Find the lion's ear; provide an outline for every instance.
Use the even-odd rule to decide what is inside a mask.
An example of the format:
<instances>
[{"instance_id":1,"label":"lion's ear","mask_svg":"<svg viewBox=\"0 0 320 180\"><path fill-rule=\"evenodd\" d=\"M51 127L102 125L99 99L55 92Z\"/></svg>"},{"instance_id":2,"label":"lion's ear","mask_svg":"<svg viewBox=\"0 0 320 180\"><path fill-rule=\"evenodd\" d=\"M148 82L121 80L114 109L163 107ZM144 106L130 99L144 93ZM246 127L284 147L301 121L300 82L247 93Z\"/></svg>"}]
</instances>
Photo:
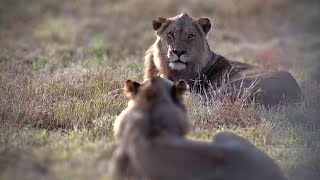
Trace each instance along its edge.
<instances>
[{"instance_id":1,"label":"lion's ear","mask_svg":"<svg viewBox=\"0 0 320 180\"><path fill-rule=\"evenodd\" d=\"M153 20L152 25L154 30L157 31L159 30L163 23L167 22L167 19L163 17L157 17L157 18Z\"/></svg>"},{"instance_id":2,"label":"lion's ear","mask_svg":"<svg viewBox=\"0 0 320 180\"><path fill-rule=\"evenodd\" d=\"M140 84L136 82L129 80L128 79L125 83L124 90L124 94L129 98L133 98L137 93L140 86Z\"/></svg>"},{"instance_id":3,"label":"lion's ear","mask_svg":"<svg viewBox=\"0 0 320 180\"><path fill-rule=\"evenodd\" d=\"M197 21L202 28L205 33L207 34L211 28L211 23L209 19L207 18L199 18Z\"/></svg>"},{"instance_id":4,"label":"lion's ear","mask_svg":"<svg viewBox=\"0 0 320 180\"><path fill-rule=\"evenodd\" d=\"M177 95L182 95L187 92L189 91L189 86L185 80L179 80L179 81L175 83L176 91Z\"/></svg>"}]
</instances>

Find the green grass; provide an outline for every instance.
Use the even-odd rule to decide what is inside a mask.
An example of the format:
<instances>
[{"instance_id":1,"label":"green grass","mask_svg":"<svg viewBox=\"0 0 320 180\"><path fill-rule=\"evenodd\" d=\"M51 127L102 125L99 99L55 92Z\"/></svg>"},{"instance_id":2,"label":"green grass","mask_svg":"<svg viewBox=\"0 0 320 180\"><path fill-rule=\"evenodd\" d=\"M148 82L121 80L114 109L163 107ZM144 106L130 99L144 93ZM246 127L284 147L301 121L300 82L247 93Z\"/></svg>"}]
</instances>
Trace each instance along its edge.
<instances>
[{"instance_id":1,"label":"green grass","mask_svg":"<svg viewBox=\"0 0 320 180\"><path fill-rule=\"evenodd\" d=\"M297 80L305 95L306 103L300 107L282 107L271 110L249 106L245 108L240 104L232 104L225 102L217 102L209 106L204 106L191 96L187 101L187 109L194 126L188 137L203 141L210 141L217 132L226 130L235 132L251 141L277 161L286 174L292 179L315 179L319 176L320 130L319 111L320 107L319 48L319 14L320 4L316 1L311 0L308 4L293 0L269 1L247 0L239 2L235 0L227 0L223 2L216 0L195 1L165 0L157 2L151 2L143 0L111 1L95 0L91 1L81 0L76 3L72 1L35 0L31 3L22 1L16 2L5 0L0 2L0 179L108 179L107 169L114 143L112 125L117 115L126 107L127 101L121 91L126 79L141 81L143 76L143 60L145 52L155 39L151 24L153 18L159 16L172 16L185 11L196 17L205 16L210 18L213 24L208 36L210 46L214 51L231 59L235 59L272 69L284 69L290 71Z\"/></svg>"}]
</instances>

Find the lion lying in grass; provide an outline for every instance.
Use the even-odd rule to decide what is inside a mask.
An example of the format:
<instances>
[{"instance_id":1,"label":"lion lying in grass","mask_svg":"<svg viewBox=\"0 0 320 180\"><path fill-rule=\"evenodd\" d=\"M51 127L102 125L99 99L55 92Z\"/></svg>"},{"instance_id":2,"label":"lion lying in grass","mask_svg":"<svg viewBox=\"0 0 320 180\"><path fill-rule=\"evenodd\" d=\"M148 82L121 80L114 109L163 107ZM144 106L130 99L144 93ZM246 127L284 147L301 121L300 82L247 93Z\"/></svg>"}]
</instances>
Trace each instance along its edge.
<instances>
[{"instance_id":1,"label":"lion lying in grass","mask_svg":"<svg viewBox=\"0 0 320 180\"><path fill-rule=\"evenodd\" d=\"M207 41L206 36L211 28L211 24L208 18L204 18L194 19L185 13L179 15L171 18L165 18L161 17L154 20L152 24L157 36L155 43L147 50L144 64L145 68L144 80L161 75L175 82L181 79L185 79L194 91L203 95L210 89L218 89L222 87L226 88L226 93L235 98L247 96L247 100L254 100L258 103L268 107L272 107L279 104L295 103L302 101L302 93L296 81L289 72L284 71L270 72L244 63L228 60L222 56L214 53L210 48ZM250 90L250 98L248 95L248 89Z\"/></svg>"},{"instance_id":2,"label":"lion lying in grass","mask_svg":"<svg viewBox=\"0 0 320 180\"><path fill-rule=\"evenodd\" d=\"M112 172L122 178L130 176L143 179L160 180L230 180L280 180L285 179L277 164L267 155L246 140L232 133L225 132L217 134L214 138L212 143L207 143L188 140L183 137L188 129L188 121L186 112L183 106L182 96L187 88L186 82L180 81L175 84L171 83L161 78L153 78L140 85L134 82L127 81L125 87L127 95L131 101L128 107L117 119L117 124L115 126L115 131L117 138L117 147L114 153L113 160L111 166Z\"/></svg>"}]
</instances>

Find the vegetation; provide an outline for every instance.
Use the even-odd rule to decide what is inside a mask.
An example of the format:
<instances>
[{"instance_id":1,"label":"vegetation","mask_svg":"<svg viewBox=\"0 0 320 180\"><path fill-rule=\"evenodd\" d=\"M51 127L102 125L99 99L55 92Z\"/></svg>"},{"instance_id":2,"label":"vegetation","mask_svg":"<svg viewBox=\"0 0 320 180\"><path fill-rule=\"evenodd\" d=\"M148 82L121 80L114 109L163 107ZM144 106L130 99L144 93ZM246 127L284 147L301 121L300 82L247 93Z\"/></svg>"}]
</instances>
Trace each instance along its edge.
<instances>
[{"instance_id":1,"label":"vegetation","mask_svg":"<svg viewBox=\"0 0 320 180\"><path fill-rule=\"evenodd\" d=\"M187 109L195 127L188 137L201 140L210 140L216 132L226 130L233 131L248 139L276 160L291 179L317 179L320 175L320 140L319 136L320 94L319 54L320 38L320 3L315 0L301 2L296 0L241 0L227 0L223 1L213 0L196 1L188 0L164 0L160 1L130 0L117 1L89 0L68 1L56 0L34 0L30 1L2 0L0 4L0 179L108 179L107 169L114 142L112 125L115 118L125 107L127 103L121 89L126 79L142 81L144 53L155 39L151 24L152 19L158 16L173 16L185 11L195 17L206 16L212 20L213 27L208 36L210 46L214 51L231 59L235 59L275 70L289 70L297 80L304 93L306 102L298 107L283 106L270 110L239 103L232 104L225 100L214 102L207 106L200 104L196 97L190 96L187 101Z\"/></svg>"}]
</instances>

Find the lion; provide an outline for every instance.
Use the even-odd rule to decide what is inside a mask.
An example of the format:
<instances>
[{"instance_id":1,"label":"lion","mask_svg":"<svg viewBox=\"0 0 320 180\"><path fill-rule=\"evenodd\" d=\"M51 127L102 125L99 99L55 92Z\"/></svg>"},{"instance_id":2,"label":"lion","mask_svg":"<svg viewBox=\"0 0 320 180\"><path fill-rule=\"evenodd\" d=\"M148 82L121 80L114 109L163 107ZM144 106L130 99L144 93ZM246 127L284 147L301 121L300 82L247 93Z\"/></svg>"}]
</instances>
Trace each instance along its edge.
<instances>
[{"instance_id":1,"label":"lion","mask_svg":"<svg viewBox=\"0 0 320 180\"><path fill-rule=\"evenodd\" d=\"M110 169L111 172L115 174L120 174L119 170L121 170L122 176L120 177L133 176L133 170L127 155L124 150L124 146L119 146L119 144L125 144L126 136L132 136L128 134L126 128L130 128L130 125L135 124L132 122L142 119L152 119L152 123L158 124L152 128L144 127L150 130L148 135L150 137L165 133L170 134L173 136L184 136L189 130L191 126L186 113L186 108L183 102L184 100L184 95L189 91L189 87L184 80L179 81L175 83L169 80L157 76L142 84L128 80L125 82L124 93L129 99L128 105L126 109L122 111L116 119L114 125L114 134L116 139L116 143L119 147L115 150L113 163ZM166 119L172 119L169 121Z\"/></svg>"},{"instance_id":2,"label":"lion","mask_svg":"<svg viewBox=\"0 0 320 180\"><path fill-rule=\"evenodd\" d=\"M190 140L185 137L187 131L178 130L177 127L185 127L188 118L186 110L183 107L183 101L176 102L186 90L186 82L178 80L178 84L169 83L161 78L153 78L140 85L127 80L127 94L132 104L129 111L123 111L117 120L122 124L117 131L121 134L118 138L117 143L117 147L114 153L111 166L111 171L119 177L131 177L139 179L162 180L180 179L187 180L192 180L196 179L201 180L232 180L236 179L243 180L282 180L286 179L280 168L271 158L248 141L230 132L222 132L215 135L212 142L202 142ZM182 117L186 118L185 120L179 119Z\"/></svg>"},{"instance_id":3,"label":"lion","mask_svg":"<svg viewBox=\"0 0 320 180\"><path fill-rule=\"evenodd\" d=\"M159 128L160 126L168 132L182 136L186 134L190 127L190 124L185 112L186 112L186 108L183 102L184 100L184 96L189 89L189 87L184 80L178 81L177 83L173 83L173 82L160 77L156 77L142 84L128 80L125 83L124 89L124 93L129 99L128 105L126 109L122 111L115 121L114 126L114 132L116 140L121 139L125 123L128 119L143 118L149 112L149 118L151 118L157 122ZM170 117L173 118L174 116L174 120L170 121L165 120ZM163 132L163 130L158 130L159 132Z\"/></svg>"},{"instance_id":4,"label":"lion","mask_svg":"<svg viewBox=\"0 0 320 180\"><path fill-rule=\"evenodd\" d=\"M147 50L144 65L145 71L144 76L144 80L161 75L175 82L181 79L185 79L195 93L203 94L209 90L216 90L222 87L226 87L227 94L234 96L245 93L250 89L251 96L247 99L252 99L256 102L266 107L273 107L280 104L296 104L302 102L303 96L300 88L296 81L290 73L286 71L267 71L261 68L241 62L233 61L229 60L222 56L215 53L211 50L207 41L206 36L211 28L211 21L207 18L194 19L185 13L179 15L171 18L159 17L153 20L152 25L157 37L155 43Z\"/></svg>"}]
</instances>

